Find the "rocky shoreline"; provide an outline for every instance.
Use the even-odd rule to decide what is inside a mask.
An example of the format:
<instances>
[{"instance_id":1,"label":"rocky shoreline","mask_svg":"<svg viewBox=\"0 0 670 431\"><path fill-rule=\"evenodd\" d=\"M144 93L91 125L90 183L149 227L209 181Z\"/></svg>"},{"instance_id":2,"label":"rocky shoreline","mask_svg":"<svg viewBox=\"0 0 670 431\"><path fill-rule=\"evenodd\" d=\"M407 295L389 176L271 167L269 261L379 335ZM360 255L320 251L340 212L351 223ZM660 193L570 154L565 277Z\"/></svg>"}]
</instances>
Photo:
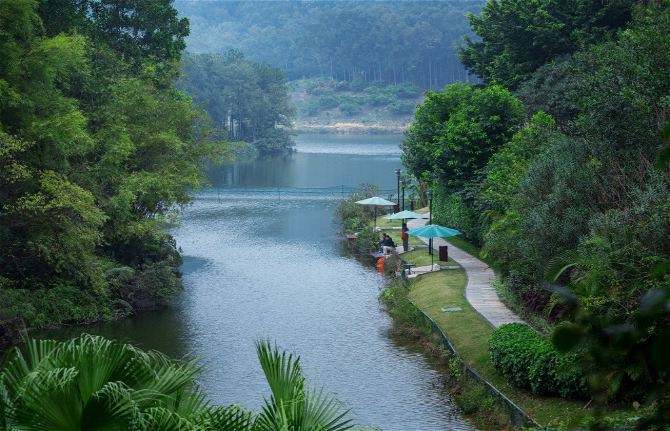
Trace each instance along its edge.
<instances>
[{"instance_id":1,"label":"rocky shoreline","mask_svg":"<svg viewBox=\"0 0 670 431\"><path fill-rule=\"evenodd\" d=\"M400 134L405 132L409 124L405 122L369 122L347 121L335 121L330 123L297 121L292 130L298 133L346 134Z\"/></svg>"}]
</instances>

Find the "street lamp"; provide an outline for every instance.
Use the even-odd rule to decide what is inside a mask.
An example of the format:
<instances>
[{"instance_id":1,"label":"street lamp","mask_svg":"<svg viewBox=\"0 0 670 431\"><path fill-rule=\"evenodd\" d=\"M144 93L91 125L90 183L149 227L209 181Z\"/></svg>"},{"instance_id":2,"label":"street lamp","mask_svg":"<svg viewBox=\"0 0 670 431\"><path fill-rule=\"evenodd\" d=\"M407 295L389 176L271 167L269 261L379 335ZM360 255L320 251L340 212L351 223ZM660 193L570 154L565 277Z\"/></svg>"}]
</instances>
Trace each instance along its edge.
<instances>
[{"instance_id":1,"label":"street lamp","mask_svg":"<svg viewBox=\"0 0 670 431\"><path fill-rule=\"evenodd\" d=\"M396 169L395 172L397 179L397 207L399 211L400 205L400 176L401 172L400 169Z\"/></svg>"},{"instance_id":2,"label":"street lamp","mask_svg":"<svg viewBox=\"0 0 670 431\"><path fill-rule=\"evenodd\" d=\"M400 182L402 193L401 207L400 210L403 211L404 211L405 207L405 182L404 180L400 180Z\"/></svg>"},{"instance_id":3,"label":"street lamp","mask_svg":"<svg viewBox=\"0 0 670 431\"><path fill-rule=\"evenodd\" d=\"M432 200L433 196L432 189L428 189L427 194L428 199L429 203L429 220L428 224L432 224ZM433 239L429 237L429 245L428 243L429 249L429 254L432 255L433 253Z\"/></svg>"}]
</instances>

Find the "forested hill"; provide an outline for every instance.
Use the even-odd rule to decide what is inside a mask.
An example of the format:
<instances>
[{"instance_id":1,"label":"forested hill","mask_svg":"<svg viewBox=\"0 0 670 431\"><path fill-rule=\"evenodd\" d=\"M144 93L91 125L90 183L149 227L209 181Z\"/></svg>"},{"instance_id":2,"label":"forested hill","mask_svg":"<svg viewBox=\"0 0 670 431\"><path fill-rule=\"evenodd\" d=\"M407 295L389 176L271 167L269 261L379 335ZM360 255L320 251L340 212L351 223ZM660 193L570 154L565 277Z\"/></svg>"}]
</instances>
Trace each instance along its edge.
<instances>
[{"instance_id":1,"label":"forested hill","mask_svg":"<svg viewBox=\"0 0 670 431\"><path fill-rule=\"evenodd\" d=\"M170 0L154 0L149 9L143 0L121 2L0 0L0 346L13 341L10 328L25 325L31 328L112 319L164 304L180 286L178 269L181 258L173 238L163 230L167 212L190 201L189 192L203 182L202 164L217 161L228 152L228 145L217 141L207 122L185 94L174 87L189 22L178 16Z\"/></svg>"},{"instance_id":2,"label":"forested hill","mask_svg":"<svg viewBox=\"0 0 670 431\"><path fill-rule=\"evenodd\" d=\"M283 70L289 79L318 76L328 76L341 81L349 81L357 78L366 81L381 81L392 84L412 83L423 88L441 88L444 84L455 81L467 81L473 78L459 62L456 51L464 36L471 33L465 16L469 12L477 13L483 4L483 0L375 2L348 1L279 1L273 2L180 0L174 3L181 15L189 18L191 33L187 41L187 50L199 53L222 53L231 48L239 49L250 59L270 64Z\"/></svg>"}]
</instances>

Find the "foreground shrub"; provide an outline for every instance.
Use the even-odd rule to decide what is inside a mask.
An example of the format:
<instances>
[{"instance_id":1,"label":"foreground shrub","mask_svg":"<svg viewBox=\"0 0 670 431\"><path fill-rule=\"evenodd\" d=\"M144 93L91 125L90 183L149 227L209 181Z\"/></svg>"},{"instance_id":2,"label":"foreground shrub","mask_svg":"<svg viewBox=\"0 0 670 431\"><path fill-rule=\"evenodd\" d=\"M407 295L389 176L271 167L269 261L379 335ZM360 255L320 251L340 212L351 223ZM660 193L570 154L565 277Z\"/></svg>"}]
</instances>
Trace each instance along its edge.
<instances>
[{"instance_id":1,"label":"foreground shrub","mask_svg":"<svg viewBox=\"0 0 670 431\"><path fill-rule=\"evenodd\" d=\"M489 348L491 360L496 369L503 373L512 385L529 390L534 394L543 395L557 395L568 398L580 398L585 396L587 389L583 371L579 365L579 359L578 354L564 355L555 350L550 341L546 339L527 325L514 323L502 326L494 331L489 342Z\"/></svg>"},{"instance_id":2,"label":"foreground shrub","mask_svg":"<svg viewBox=\"0 0 670 431\"><path fill-rule=\"evenodd\" d=\"M50 340L30 340L24 350L16 348L10 351L0 375L0 429L8 431L30 430L71 431L85 430L170 431L228 431L305 430L342 431L353 428L339 402L320 391L314 391L307 387L298 357L282 352L268 342L257 342L258 359L271 390L271 397L266 398L262 411L256 415L236 406L216 406L209 403L196 384L199 368L195 363L172 360L157 352L144 352L134 347L97 336L83 335L77 338L62 342Z\"/></svg>"},{"instance_id":3,"label":"foreground shrub","mask_svg":"<svg viewBox=\"0 0 670 431\"><path fill-rule=\"evenodd\" d=\"M337 217L342 221L344 232L349 233L353 233L366 226L374 220L374 210L370 206L356 205L356 201L362 200L376 195L378 192L377 186L366 184L361 184L357 190L345 199L340 202L336 210Z\"/></svg>"}]
</instances>

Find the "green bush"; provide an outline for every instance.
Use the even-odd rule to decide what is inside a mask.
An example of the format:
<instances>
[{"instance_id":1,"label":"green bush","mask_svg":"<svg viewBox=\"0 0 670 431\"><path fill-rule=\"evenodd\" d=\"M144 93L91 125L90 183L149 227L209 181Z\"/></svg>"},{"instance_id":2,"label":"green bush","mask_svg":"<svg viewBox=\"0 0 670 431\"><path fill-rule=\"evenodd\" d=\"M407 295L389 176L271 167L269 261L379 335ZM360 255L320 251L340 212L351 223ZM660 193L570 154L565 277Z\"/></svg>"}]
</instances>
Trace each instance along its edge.
<instances>
[{"instance_id":1,"label":"green bush","mask_svg":"<svg viewBox=\"0 0 670 431\"><path fill-rule=\"evenodd\" d=\"M110 315L109 305L105 297L93 292L66 285L58 285L49 289L0 289L0 309L7 318L18 318L25 322L29 328L38 328L51 327L67 323L78 322L92 322L105 319Z\"/></svg>"},{"instance_id":2,"label":"green bush","mask_svg":"<svg viewBox=\"0 0 670 431\"><path fill-rule=\"evenodd\" d=\"M391 105L394 101L394 97L391 95L383 93L379 93L369 97L368 101L371 105L377 107Z\"/></svg>"},{"instance_id":3,"label":"green bush","mask_svg":"<svg viewBox=\"0 0 670 431\"><path fill-rule=\"evenodd\" d=\"M347 101L340 103L339 107L342 113L346 115L351 116L355 115L361 112L361 107L360 103L354 100L349 100L351 101Z\"/></svg>"},{"instance_id":4,"label":"green bush","mask_svg":"<svg viewBox=\"0 0 670 431\"><path fill-rule=\"evenodd\" d=\"M587 389L583 371L579 365L579 358L577 354L565 355L555 350L550 341L546 339L527 325L516 323L501 326L494 331L489 342L490 357L494 367L504 374L511 384L539 395L559 395L566 398L580 398L586 395Z\"/></svg>"},{"instance_id":5,"label":"green bush","mask_svg":"<svg viewBox=\"0 0 670 431\"><path fill-rule=\"evenodd\" d=\"M356 247L358 252L362 254L366 254L377 250L379 241L379 234L372 229L374 228L367 226L359 232L356 238Z\"/></svg>"},{"instance_id":6,"label":"green bush","mask_svg":"<svg viewBox=\"0 0 670 431\"><path fill-rule=\"evenodd\" d=\"M420 91L417 87L412 84L404 84L400 85L393 86L396 93L397 97L405 99L411 99L416 98L420 95Z\"/></svg>"},{"instance_id":7,"label":"green bush","mask_svg":"<svg viewBox=\"0 0 670 431\"><path fill-rule=\"evenodd\" d=\"M329 109L336 108L339 104L340 103L337 97L330 95L324 95L319 98L319 106L324 109Z\"/></svg>"},{"instance_id":8,"label":"green bush","mask_svg":"<svg viewBox=\"0 0 670 431\"><path fill-rule=\"evenodd\" d=\"M321 109L320 103L319 102L314 100L310 100L301 107L301 111L308 115L309 116L316 116L319 112Z\"/></svg>"},{"instance_id":9,"label":"green bush","mask_svg":"<svg viewBox=\"0 0 670 431\"><path fill-rule=\"evenodd\" d=\"M382 302L393 319L395 323L410 326L417 329L424 334L430 334L432 329L429 323L423 314L408 298L409 290L405 280L397 279L390 283L386 288L382 290L379 297Z\"/></svg>"},{"instance_id":10,"label":"green bush","mask_svg":"<svg viewBox=\"0 0 670 431\"><path fill-rule=\"evenodd\" d=\"M412 114L416 107L415 103L411 101L394 101L388 105L392 113L398 115L408 114Z\"/></svg>"},{"instance_id":11,"label":"green bush","mask_svg":"<svg viewBox=\"0 0 670 431\"><path fill-rule=\"evenodd\" d=\"M373 221L375 212L368 206L363 206L355 203L357 201L374 196L378 193L377 187L369 184L362 184L359 188L346 199L340 202L336 210L337 215L343 223L343 229L345 233L353 233L357 231Z\"/></svg>"},{"instance_id":12,"label":"green bush","mask_svg":"<svg viewBox=\"0 0 670 431\"><path fill-rule=\"evenodd\" d=\"M468 201L462 194L454 193L450 193L443 187L435 187L434 191L433 206L433 219L438 224L455 228L461 231L466 239L476 244L480 244L480 224L479 215L474 207L472 202Z\"/></svg>"}]
</instances>

